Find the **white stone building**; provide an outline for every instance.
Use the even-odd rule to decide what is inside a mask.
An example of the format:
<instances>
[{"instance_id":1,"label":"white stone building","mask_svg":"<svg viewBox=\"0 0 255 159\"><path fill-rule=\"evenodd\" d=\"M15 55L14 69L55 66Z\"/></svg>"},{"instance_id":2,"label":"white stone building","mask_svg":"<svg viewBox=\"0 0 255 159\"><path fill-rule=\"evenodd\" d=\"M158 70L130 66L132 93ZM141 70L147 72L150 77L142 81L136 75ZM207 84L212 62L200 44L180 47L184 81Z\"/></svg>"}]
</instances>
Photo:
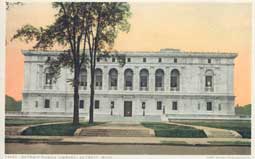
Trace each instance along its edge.
<instances>
[{"instance_id":1,"label":"white stone building","mask_svg":"<svg viewBox=\"0 0 255 159\"><path fill-rule=\"evenodd\" d=\"M94 112L95 120L158 120L170 118L224 118L234 116L234 92L233 83L234 61L237 54L232 53L190 52L184 52L177 49L162 49L158 52L124 52L118 53L126 55L126 64L122 67L115 57L101 60L97 62L95 77L95 103ZM74 78L69 69L62 69L60 78L54 81L49 76L45 62L47 58L56 56L59 52L45 51L22 51L25 57L23 101L22 106L22 112L39 116L49 115L58 116L72 116L73 106L73 88L66 80ZM89 109L90 83L90 69L88 68L81 73L80 102L80 115L84 117L88 116Z\"/></svg>"}]
</instances>

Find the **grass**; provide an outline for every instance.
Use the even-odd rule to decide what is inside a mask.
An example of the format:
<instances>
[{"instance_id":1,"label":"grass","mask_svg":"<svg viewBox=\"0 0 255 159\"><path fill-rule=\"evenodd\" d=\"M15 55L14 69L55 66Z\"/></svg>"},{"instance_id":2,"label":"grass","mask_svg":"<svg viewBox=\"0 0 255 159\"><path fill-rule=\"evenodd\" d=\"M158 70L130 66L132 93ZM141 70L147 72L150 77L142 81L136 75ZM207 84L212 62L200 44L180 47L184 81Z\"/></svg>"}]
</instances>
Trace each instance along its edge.
<instances>
[{"instance_id":1,"label":"grass","mask_svg":"<svg viewBox=\"0 0 255 159\"><path fill-rule=\"evenodd\" d=\"M85 127L90 126L101 124L101 123L88 124L88 122L83 122L76 126L72 125L72 123L54 124L48 125L44 125L33 127L31 127L25 130L22 134L23 135L31 135L48 136L73 136L73 135L76 130L77 129L81 127Z\"/></svg>"},{"instance_id":2,"label":"grass","mask_svg":"<svg viewBox=\"0 0 255 159\"><path fill-rule=\"evenodd\" d=\"M182 120L184 121L179 120L177 121L172 121L174 122L186 124L198 125L199 126L204 126L216 128L220 128L225 129L237 131L243 138L251 138L251 121L247 121L233 120L229 121L225 120L203 120L205 121L197 120Z\"/></svg>"},{"instance_id":3,"label":"grass","mask_svg":"<svg viewBox=\"0 0 255 159\"><path fill-rule=\"evenodd\" d=\"M208 143L215 145L244 145L251 146L251 143L250 142L240 141L208 141Z\"/></svg>"},{"instance_id":4,"label":"grass","mask_svg":"<svg viewBox=\"0 0 255 159\"><path fill-rule=\"evenodd\" d=\"M142 123L142 125L148 128L154 129L156 137L175 137L200 138L207 137L203 130L199 130L194 128L184 126L180 126L169 124L157 122L146 122Z\"/></svg>"},{"instance_id":5,"label":"grass","mask_svg":"<svg viewBox=\"0 0 255 159\"><path fill-rule=\"evenodd\" d=\"M48 119L5 119L5 126L15 126L30 125L41 124L45 123L56 122L66 121L68 120L64 120Z\"/></svg>"}]
</instances>

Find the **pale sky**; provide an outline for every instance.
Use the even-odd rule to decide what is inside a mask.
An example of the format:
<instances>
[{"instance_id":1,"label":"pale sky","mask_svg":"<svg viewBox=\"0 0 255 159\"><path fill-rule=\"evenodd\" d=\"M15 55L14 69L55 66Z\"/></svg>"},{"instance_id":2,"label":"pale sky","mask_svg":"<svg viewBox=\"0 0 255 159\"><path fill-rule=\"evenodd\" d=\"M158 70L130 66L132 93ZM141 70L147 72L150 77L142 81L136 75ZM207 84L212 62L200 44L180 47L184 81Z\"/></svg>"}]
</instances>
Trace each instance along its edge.
<instances>
[{"instance_id":1,"label":"pale sky","mask_svg":"<svg viewBox=\"0 0 255 159\"><path fill-rule=\"evenodd\" d=\"M131 7L132 17L130 18L131 28L130 33L120 33L116 40L115 47L118 51L158 51L162 48L175 48L187 51L234 52L239 53L235 61L234 80L234 84L236 100L236 104L242 105L251 103L251 42L252 34L251 30L252 18L252 7L251 3L178 3L162 2L160 3L131 3ZM10 42L9 39L20 26L27 24L31 24L37 26L45 26L54 22L54 15L55 11L49 3L31 3L20 6L16 6L7 11L6 36L7 34L6 59L6 94L18 99L22 98L24 63L24 58L20 50L32 49L32 44L26 44L17 40Z\"/></svg>"}]
</instances>

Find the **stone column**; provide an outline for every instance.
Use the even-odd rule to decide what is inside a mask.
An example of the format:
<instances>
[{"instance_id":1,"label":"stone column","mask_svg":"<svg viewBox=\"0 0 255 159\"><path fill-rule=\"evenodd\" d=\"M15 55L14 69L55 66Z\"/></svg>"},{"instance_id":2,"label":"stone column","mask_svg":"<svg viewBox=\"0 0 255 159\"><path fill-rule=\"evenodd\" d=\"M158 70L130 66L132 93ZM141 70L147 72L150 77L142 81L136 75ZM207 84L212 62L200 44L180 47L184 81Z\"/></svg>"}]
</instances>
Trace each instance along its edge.
<instances>
[{"instance_id":1,"label":"stone column","mask_svg":"<svg viewBox=\"0 0 255 159\"><path fill-rule=\"evenodd\" d=\"M170 68L171 67L167 66L164 73L165 73L164 76L164 90L166 91L170 91Z\"/></svg>"},{"instance_id":2,"label":"stone column","mask_svg":"<svg viewBox=\"0 0 255 159\"><path fill-rule=\"evenodd\" d=\"M138 91L139 91L140 87L140 77L139 79L140 72L138 71L140 71L138 66L135 66L134 70L133 71L133 90Z\"/></svg>"},{"instance_id":3,"label":"stone column","mask_svg":"<svg viewBox=\"0 0 255 159\"><path fill-rule=\"evenodd\" d=\"M107 66L104 66L103 69L103 74L102 89L104 90L108 90L109 82L108 83L109 79L109 71Z\"/></svg>"},{"instance_id":4,"label":"stone column","mask_svg":"<svg viewBox=\"0 0 255 159\"><path fill-rule=\"evenodd\" d=\"M149 86L148 84L149 90L150 91L155 91L155 67L151 66L149 69L149 84L148 82Z\"/></svg>"},{"instance_id":5,"label":"stone column","mask_svg":"<svg viewBox=\"0 0 255 159\"><path fill-rule=\"evenodd\" d=\"M118 68L117 72L118 70L118 89L119 91L123 91L124 89L124 73L125 69L124 71L123 67L118 67L117 70Z\"/></svg>"}]
</instances>

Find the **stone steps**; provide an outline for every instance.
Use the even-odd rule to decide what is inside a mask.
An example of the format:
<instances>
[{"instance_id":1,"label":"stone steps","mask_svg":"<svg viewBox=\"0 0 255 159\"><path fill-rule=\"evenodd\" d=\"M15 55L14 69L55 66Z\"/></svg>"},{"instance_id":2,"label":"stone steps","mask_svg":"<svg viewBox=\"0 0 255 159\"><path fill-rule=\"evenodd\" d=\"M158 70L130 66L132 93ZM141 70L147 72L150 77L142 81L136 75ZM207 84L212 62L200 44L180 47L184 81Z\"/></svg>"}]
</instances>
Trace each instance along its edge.
<instances>
[{"instance_id":1,"label":"stone steps","mask_svg":"<svg viewBox=\"0 0 255 159\"><path fill-rule=\"evenodd\" d=\"M84 128L86 129L82 129L79 135L82 136L96 136L113 137L150 137L153 135L151 135L149 130L131 129L101 129L97 128L93 129L88 129Z\"/></svg>"},{"instance_id":2,"label":"stone steps","mask_svg":"<svg viewBox=\"0 0 255 159\"><path fill-rule=\"evenodd\" d=\"M95 114L94 119L96 121L102 121L119 122L146 122L150 121L157 122L161 121L161 116L159 115L144 115L146 116L139 115L135 115L131 117L125 117L118 115L108 116L110 115L106 115L100 114L102 115Z\"/></svg>"}]
</instances>

